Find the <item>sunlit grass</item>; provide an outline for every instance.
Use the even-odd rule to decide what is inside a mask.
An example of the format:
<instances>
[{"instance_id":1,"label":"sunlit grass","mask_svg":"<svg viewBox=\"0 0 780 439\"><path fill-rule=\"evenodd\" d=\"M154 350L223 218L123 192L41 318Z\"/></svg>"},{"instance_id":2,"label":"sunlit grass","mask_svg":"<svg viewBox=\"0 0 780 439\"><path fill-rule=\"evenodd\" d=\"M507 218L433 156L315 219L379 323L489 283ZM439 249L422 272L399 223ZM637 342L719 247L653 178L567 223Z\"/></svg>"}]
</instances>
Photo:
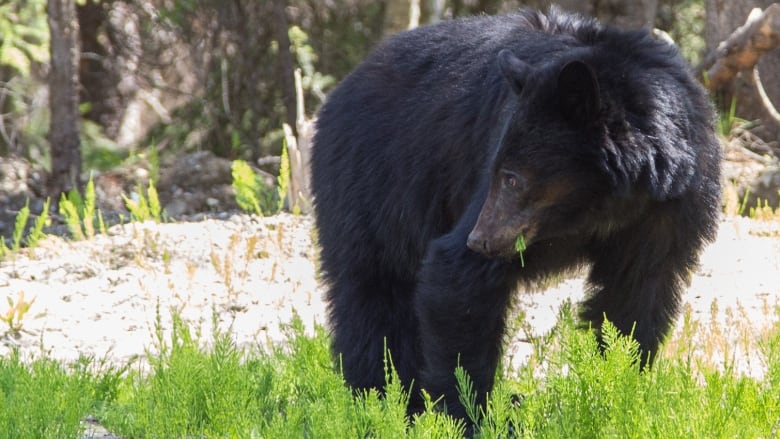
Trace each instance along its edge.
<instances>
[{"instance_id":1,"label":"sunlit grass","mask_svg":"<svg viewBox=\"0 0 780 439\"><path fill-rule=\"evenodd\" d=\"M174 314L171 335L163 336L158 311L157 340L149 349L149 369L133 367L114 369L86 359L69 366L45 359L25 361L16 354L0 360L0 437L17 438L80 437L81 421L89 416L120 437L271 437L275 438L408 437L459 437L465 430L465 424L442 413L429 397L427 411L409 420L405 408L408 397L391 370L387 371L388 386L382 398L375 391L356 396L346 387L330 355L328 335L322 327L307 336L299 319L284 327L288 341L266 348L238 349L227 333L215 329L209 341ZM474 430L475 437L625 438L629 437L744 438L774 437L780 425L780 329L775 325L756 341L749 355L767 367L761 379L740 375L733 370L691 360L701 348L684 340L708 340L701 335L714 333L710 323L684 326L650 370L640 372L636 362L637 345L608 325L603 333L607 351L601 354L594 334L576 329L569 307L565 307L560 321L550 334L531 340L537 345L530 360L515 370L502 370L486 407L469 407L468 412L480 422ZM459 373L465 402L471 401L468 375Z\"/></svg>"}]
</instances>

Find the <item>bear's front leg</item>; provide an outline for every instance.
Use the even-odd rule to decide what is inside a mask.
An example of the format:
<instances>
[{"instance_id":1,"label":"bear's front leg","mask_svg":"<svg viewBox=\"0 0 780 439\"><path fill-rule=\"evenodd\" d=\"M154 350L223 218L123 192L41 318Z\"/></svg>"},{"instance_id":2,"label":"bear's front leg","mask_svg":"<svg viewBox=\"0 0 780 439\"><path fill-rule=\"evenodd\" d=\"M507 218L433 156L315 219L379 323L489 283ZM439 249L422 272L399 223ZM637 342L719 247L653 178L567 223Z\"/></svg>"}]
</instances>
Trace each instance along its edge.
<instances>
[{"instance_id":1,"label":"bear's front leg","mask_svg":"<svg viewBox=\"0 0 780 439\"><path fill-rule=\"evenodd\" d=\"M698 262L698 255L705 241L710 240L714 234L713 226L706 217L700 219L690 214L686 218L684 209L674 205L666 208L667 215L646 215L639 224L615 234L612 238L593 244L590 250L593 263L588 279L589 287L589 296L583 304L581 315L584 321L588 322L599 332L605 315L624 335L632 334L641 349L640 363L642 367L652 363L662 341L672 327L679 311L681 297ZM691 223L690 218L698 220Z\"/></svg>"},{"instance_id":2,"label":"bear's front leg","mask_svg":"<svg viewBox=\"0 0 780 439\"><path fill-rule=\"evenodd\" d=\"M458 231L459 227L451 233L433 241L430 246L419 275L415 298L415 308L418 314L423 364L420 387L429 393L434 400L443 396L447 412L462 419L466 417L465 409L459 400L454 372L457 366L464 368L473 382L478 404L484 404L487 392L491 389L502 348L506 314L511 295L517 284L516 271L520 264L502 259L489 259L468 249L465 242L469 231Z\"/></svg>"}]
</instances>

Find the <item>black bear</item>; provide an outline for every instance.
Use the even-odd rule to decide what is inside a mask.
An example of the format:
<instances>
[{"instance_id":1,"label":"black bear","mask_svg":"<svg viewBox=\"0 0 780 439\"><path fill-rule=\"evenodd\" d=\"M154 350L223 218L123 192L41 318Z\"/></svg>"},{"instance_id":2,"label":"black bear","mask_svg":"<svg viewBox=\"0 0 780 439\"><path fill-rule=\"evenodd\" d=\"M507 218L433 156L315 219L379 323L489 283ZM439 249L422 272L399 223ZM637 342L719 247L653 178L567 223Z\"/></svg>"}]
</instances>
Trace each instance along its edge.
<instances>
[{"instance_id":1,"label":"black bear","mask_svg":"<svg viewBox=\"0 0 780 439\"><path fill-rule=\"evenodd\" d=\"M466 416L457 396L454 370L459 364L470 374L481 403L492 386L501 351L507 311L513 291L575 267L589 266L588 290L580 311L584 322L598 329L605 317L640 343L644 363L651 360L678 312L680 298L704 244L715 236L719 206L720 147L714 133L712 105L674 46L643 31L626 31L600 25L597 21L551 9L546 13L525 10L511 15L459 19L404 32L387 39L331 93L318 115L312 157L312 188L333 344L346 381L356 389L381 388L385 382L383 359L386 349L403 383L444 398L447 410L456 416ZM526 245L520 262L515 244L521 236Z\"/></svg>"}]
</instances>

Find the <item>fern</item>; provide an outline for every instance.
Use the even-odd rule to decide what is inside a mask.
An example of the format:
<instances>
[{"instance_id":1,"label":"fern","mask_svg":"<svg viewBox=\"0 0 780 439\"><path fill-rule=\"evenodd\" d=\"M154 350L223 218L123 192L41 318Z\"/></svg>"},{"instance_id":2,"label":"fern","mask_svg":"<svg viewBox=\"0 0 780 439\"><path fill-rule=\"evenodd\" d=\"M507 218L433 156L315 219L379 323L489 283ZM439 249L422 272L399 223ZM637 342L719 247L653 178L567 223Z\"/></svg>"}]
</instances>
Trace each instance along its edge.
<instances>
[{"instance_id":1,"label":"fern","mask_svg":"<svg viewBox=\"0 0 780 439\"><path fill-rule=\"evenodd\" d=\"M152 180L150 180L149 185L147 189L147 196L150 214L152 219L157 222L161 222L163 218L163 210L161 206L158 193L154 185Z\"/></svg>"},{"instance_id":2,"label":"fern","mask_svg":"<svg viewBox=\"0 0 780 439\"><path fill-rule=\"evenodd\" d=\"M526 249L527 247L524 238L525 237L521 234L516 238L515 245L515 249L520 257L521 267L524 267L524 260L523 253Z\"/></svg>"},{"instance_id":3,"label":"fern","mask_svg":"<svg viewBox=\"0 0 780 439\"><path fill-rule=\"evenodd\" d=\"M11 250L16 252L20 248L22 240L23 233L29 218L30 211L29 206L29 199L27 199L24 207L20 210L15 219L15 224L13 232Z\"/></svg>"},{"instance_id":4,"label":"fern","mask_svg":"<svg viewBox=\"0 0 780 439\"><path fill-rule=\"evenodd\" d=\"M143 222L149 220L159 223L165 221L165 213L160 203L158 193L154 184L153 180L150 179L146 190L139 184L136 189L138 199L131 198L123 194L122 197L126 207L130 213L131 217L131 221L138 222ZM98 220L101 230L105 228L102 217L99 215Z\"/></svg>"},{"instance_id":5,"label":"fern","mask_svg":"<svg viewBox=\"0 0 780 439\"><path fill-rule=\"evenodd\" d=\"M462 366L458 365L454 371L457 383L457 388L460 402L464 407L467 415L472 422L476 425L479 423L480 417L479 405L477 403L477 394L474 388L473 382L467 372Z\"/></svg>"},{"instance_id":6,"label":"fern","mask_svg":"<svg viewBox=\"0 0 780 439\"><path fill-rule=\"evenodd\" d=\"M278 197L277 212L282 212L288 192L291 174L290 167L289 152L287 142L285 139L281 154L281 158L279 175L277 178L277 191ZM290 204L293 204L293 200L289 200Z\"/></svg>"},{"instance_id":7,"label":"fern","mask_svg":"<svg viewBox=\"0 0 780 439\"><path fill-rule=\"evenodd\" d=\"M28 247L35 247L40 239L44 236L43 232L43 228L48 224L49 220L50 198L47 198L43 206L42 210L40 214L36 219L32 228L29 234L26 238L26 243Z\"/></svg>"},{"instance_id":8,"label":"fern","mask_svg":"<svg viewBox=\"0 0 780 439\"><path fill-rule=\"evenodd\" d=\"M73 238L77 240L85 240L85 235L81 225L81 220L77 203L73 201L76 197L73 196L71 191L71 194L62 193L60 198L59 207L59 212L64 218Z\"/></svg>"},{"instance_id":9,"label":"fern","mask_svg":"<svg viewBox=\"0 0 780 439\"><path fill-rule=\"evenodd\" d=\"M242 160L235 160L232 165L231 172L233 181L232 184L235 194L237 204L243 211L260 215L264 214L259 201L259 195L261 192L261 187L254 172L248 164Z\"/></svg>"},{"instance_id":10,"label":"fern","mask_svg":"<svg viewBox=\"0 0 780 439\"><path fill-rule=\"evenodd\" d=\"M96 206L96 196L94 182L91 174L85 188L85 195L83 201L83 209L82 216L84 229L86 237L91 237L95 236L94 221Z\"/></svg>"}]
</instances>

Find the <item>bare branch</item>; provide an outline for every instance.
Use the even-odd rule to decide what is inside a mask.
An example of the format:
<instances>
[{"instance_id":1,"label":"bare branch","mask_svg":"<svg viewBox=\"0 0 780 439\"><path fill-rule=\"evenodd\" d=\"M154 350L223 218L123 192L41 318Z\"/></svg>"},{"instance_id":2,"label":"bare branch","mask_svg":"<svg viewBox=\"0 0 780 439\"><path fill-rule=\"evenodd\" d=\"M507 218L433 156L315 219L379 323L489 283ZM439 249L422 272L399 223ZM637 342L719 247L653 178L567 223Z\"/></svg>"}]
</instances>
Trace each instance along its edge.
<instances>
[{"instance_id":1,"label":"bare branch","mask_svg":"<svg viewBox=\"0 0 780 439\"><path fill-rule=\"evenodd\" d=\"M713 91L719 90L730 83L740 71L753 69L762 55L780 45L780 4L774 3L762 11L758 8L753 9L749 15L747 21L735 31L702 61L696 70L697 75L703 82L707 88Z\"/></svg>"},{"instance_id":2,"label":"bare branch","mask_svg":"<svg viewBox=\"0 0 780 439\"><path fill-rule=\"evenodd\" d=\"M772 103L763 86L758 69L758 66L754 66L753 71L753 78L754 84L756 88L761 101L767 112L779 125L780 123L780 113Z\"/></svg>"},{"instance_id":3,"label":"bare branch","mask_svg":"<svg viewBox=\"0 0 780 439\"><path fill-rule=\"evenodd\" d=\"M290 182L287 195L290 209L293 212L296 208L303 213L307 213L311 211L310 168L310 162L312 139L314 132L314 122L306 118L304 110L304 93L302 85L300 69L295 69L294 74L297 103L297 117L296 121L297 131L297 137L287 123L283 125L290 163Z\"/></svg>"}]
</instances>

